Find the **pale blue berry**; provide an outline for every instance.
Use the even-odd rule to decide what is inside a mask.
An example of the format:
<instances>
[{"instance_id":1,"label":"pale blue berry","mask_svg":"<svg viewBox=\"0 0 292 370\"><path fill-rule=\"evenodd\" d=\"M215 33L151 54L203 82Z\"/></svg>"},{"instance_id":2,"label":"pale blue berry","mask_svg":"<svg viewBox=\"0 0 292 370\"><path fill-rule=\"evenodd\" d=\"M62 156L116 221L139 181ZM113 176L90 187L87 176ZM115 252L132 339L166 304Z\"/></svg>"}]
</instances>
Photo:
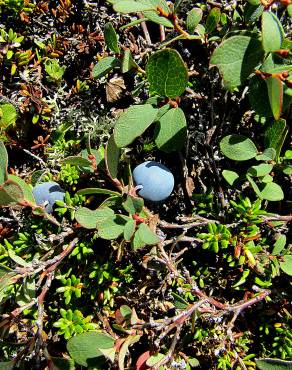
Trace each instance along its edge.
<instances>
[{"instance_id":1,"label":"pale blue berry","mask_svg":"<svg viewBox=\"0 0 292 370\"><path fill-rule=\"evenodd\" d=\"M37 205L44 205L47 213L52 213L53 209L53 206L57 200L63 201L64 200L65 192L60 186L58 183L51 181L50 182L46 182L36 185L33 190L33 194Z\"/></svg>"},{"instance_id":2,"label":"pale blue berry","mask_svg":"<svg viewBox=\"0 0 292 370\"><path fill-rule=\"evenodd\" d=\"M164 200L170 195L173 190L174 186L174 179L173 175L167 167L157 162L153 161L146 161L135 168L133 172L133 178L136 186L141 186L141 190L138 190L138 194L145 199L155 202L159 202Z\"/></svg>"}]
</instances>

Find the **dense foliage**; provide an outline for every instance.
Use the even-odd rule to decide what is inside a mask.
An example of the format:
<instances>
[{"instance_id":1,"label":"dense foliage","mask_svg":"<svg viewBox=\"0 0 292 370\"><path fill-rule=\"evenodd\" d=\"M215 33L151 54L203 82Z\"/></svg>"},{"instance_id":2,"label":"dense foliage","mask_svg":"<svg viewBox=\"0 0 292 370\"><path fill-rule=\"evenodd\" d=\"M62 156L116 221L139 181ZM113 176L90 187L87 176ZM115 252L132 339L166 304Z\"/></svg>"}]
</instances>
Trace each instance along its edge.
<instances>
[{"instance_id":1,"label":"dense foliage","mask_svg":"<svg viewBox=\"0 0 292 370\"><path fill-rule=\"evenodd\" d=\"M292 367L292 344L290 307L292 264L291 241L291 208L292 150L291 146L292 80L291 1L256 0L220 1L113 0L92 2L85 0L0 0L0 324L0 369L160 369L287 369Z\"/></svg>"}]
</instances>

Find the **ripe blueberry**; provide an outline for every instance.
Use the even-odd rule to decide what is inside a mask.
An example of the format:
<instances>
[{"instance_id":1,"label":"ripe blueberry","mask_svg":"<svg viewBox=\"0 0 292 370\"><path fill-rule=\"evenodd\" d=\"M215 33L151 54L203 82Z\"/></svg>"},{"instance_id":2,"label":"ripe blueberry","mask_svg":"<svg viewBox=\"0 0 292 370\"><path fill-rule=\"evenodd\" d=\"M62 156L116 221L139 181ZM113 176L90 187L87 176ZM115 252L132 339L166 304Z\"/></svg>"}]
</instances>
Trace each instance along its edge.
<instances>
[{"instance_id":1,"label":"ripe blueberry","mask_svg":"<svg viewBox=\"0 0 292 370\"><path fill-rule=\"evenodd\" d=\"M138 191L138 194L142 197L146 199L154 202L158 202L164 200L170 195L173 190L174 184L174 178L172 174L168 168L161 164L157 162L153 161L146 161L135 168L133 172L133 177L134 181L137 186L141 185L141 190Z\"/></svg>"},{"instance_id":2,"label":"ripe blueberry","mask_svg":"<svg viewBox=\"0 0 292 370\"><path fill-rule=\"evenodd\" d=\"M62 201L64 200L65 192L60 186L58 183L51 181L50 182L46 182L36 185L33 190L33 194L37 204L40 205L45 205L45 209L47 213L52 213L53 210L53 206L56 200L60 200Z\"/></svg>"}]
</instances>

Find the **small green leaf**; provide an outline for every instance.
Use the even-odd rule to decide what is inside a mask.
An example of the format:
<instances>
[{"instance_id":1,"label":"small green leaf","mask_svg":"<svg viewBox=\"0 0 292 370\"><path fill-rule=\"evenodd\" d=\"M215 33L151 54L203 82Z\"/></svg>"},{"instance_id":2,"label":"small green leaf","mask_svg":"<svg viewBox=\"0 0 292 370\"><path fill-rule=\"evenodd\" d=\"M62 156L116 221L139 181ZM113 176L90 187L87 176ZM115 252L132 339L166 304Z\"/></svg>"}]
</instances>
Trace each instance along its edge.
<instances>
[{"instance_id":1,"label":"small green leaf","mask_svg":"<svg viewBox=\"0 0 292 370\"><path fill-rule=\"evenodd\" d=\"M24 180L17 176L13 175L8 175L8 180L11 181L19 186L23 194L23 198L22 200L27 202L31 204L29 205L36 205L36 204L32 191L30 187Z\"/></svg>"},{"instance_id":2,"label":"small green leaf","mask_svg":"<svg viewBox=\"0 0 292 370\"><path fill-rule=\"evenodd\" d=\"M0 142L0 185L4 183L7 179L7 174L8 160L8 156L6 148L3 142L1 140Z\"/></svg>"},{"instance_id":3,"label":"small green leaf","mask_svg":"<svg viewBox=\"0 0 292 370\"><path fill-rule=\"evenodd\" d=\"M246 4L245 8L244 9L244 19L246 23L252 23L258 21L261 16L262 15L264 10L264 6L262 4L258 5L256 5Z\"/></svg>"},{"instance_id":4,"label":"small green leaf","mask_svg":"<svg viewBox=\"0 0 292 370\"><path fill-rule=\"evenodd\" d=\"M105 42L108 48L113 52L117 54L121 53L118 45L118 37L114 28L111 22L109 22L105 24L104 29L104 36Z\"/></svg>"},{"instance_id":5,"label":"small green leaf","mask_svg":"<svg viewBox=\"0 0 292 370\"><path fill-rule=\"evenodd\" d=\"M281 82L279 78L270 77L266 79L266 80L268 91L269 100L271 108L273 115L276 120L279 120L282 112L283 104L283 85L282 80Z\"/></svg>"},{"instance_id":6,"label":"small green leaf","mask_svg":"<svg viewBox=\"0 0 292 370\"><path fill-rule=\"evenodd\" d=\"M160 242L160 240L156 234L149 228L149 226L144 223L141 223L139 226L137 231L141 240L147 245L152 245L156 244Z\"/></svg>"},{"instance_id":7,"label":"small green leaf","mask_svg":"<svg viewBox=\"0 0 292 370\"><path fill-rule=\"evenodd\" d=\"M109 56L111 57L106 57L102 59L94 66L93 71L93 78L99 78L106 75L108 73L113 69L116 67L120 66L120 62L119 59Z\"/></svg>"},{"instance_id":8,"label":"small green leaf","mask_svg":"<svg viewBox=\"0 0 292 370\"><path fill-rule=\"evenodd\" d=\"M179 96L184 92L187 85L188 79L188 71L180 55L177 51L172 49L166 48L151 55L146 66L146 70L147 78L150 84L150 89L152 93L156 93L162 96L173 98Z\"/></svg>"},{"instance_id":9,"label":"small green leaf","mask_svg":"<svg viewBox=\"0 0 292 370\"><path fill-rule=\"evenodd\" d=\"M124 233L124 238L126 241L130 241L135 231L136 226L136 222L132 219L129 219L125 225L123 233Z\"/></svg>"},{"instance_id":10,"label":"small green leaf","mask_svg":"<svg viewBox=\"0 0 292 370\"><path fill-rule=\"evenodd\" d=\"M183 110L180 108L174 108L169 110L160 118L155 130L155 142L158 148L163 151L169 153L173 151L177 151L182 149L185 144L187 135L187 130L186 119Z\"/></svg>"},{"instance_id":11,"label":"small green leaf","mask_svg":"<svg viewBox=\"0 0 292 370\"><path fill-rule=\"evenodd\" d=\"M141 238L139 233L138 230L137 230L134 235L131 245L132 245L133 250L137 250L144 247L146 244Z\"/></svg>"},{"instance_id":12,"label":"small green leaf","mask_svg":"<svg viewBox=\"0 0 292 370\"><path fill-rule=\"evenodd\" d=\"M114 131L114 138L116 145L120 148L128 146L131 143L138 137L152 124L156 117L158 110L154 108L149 103L144 105L136 105L132 106L119 117L116 123Z\"/></svg>"},{"instance_id":13,"label":"small green leaf","mask_svg":"<svg viewBox=\"0 0 292 370\"><path fill-rule=\"evenodd\" d=\"M247 171L247 172L250 176L257 177L262 177L270 173L273 168L273 166L274 165L270 164L263 163L255 166L251 166Z\"/></svg>"},{"instance_id":14,"label":"small green leaf","mask_svg":"<svg viewBox=\"0 0 292 370\"><path fill-rule=\"evenodd\" d=\"M62 160L61 161L62 164L69 164L75 166L79 166L88 167L92 166L92 162L89 160L81 156L69 156L71 157L67 157Z\"/></svg>"},{"instance_id":15,"label":"small green leaf","mask_svg":"<svg viewBox=\"0 0 292 370\"><path fill-rule=\"evenodd\" d=\"M155 5L151 4L151 2L145 4L140 2L137 2L133 0L122 0L124 1L119 1L115 3L114 3L113 7L116 12L118 12L126 14L131 13L142 12L146 10L156 10L156 9Z\"/></svg>"},{"instance_id":16,"label":"small green leaf","mask_svg":"<svg viewBox=\"0 0 292 370\"><path fill-rule=\"evenodd\" d=\"M111 190L100 188L85 188L78 191L77 190L77 194L82 195L100 194L115 196L120 196L120 193Z\"/></svg>"},{"instance_id":17,"label":"small green leaf","mask_svg":"<svg viewBox=\"0 0 292 370\"><path fill-rule=\"evenodd\" d=\"M266 148L263 153L256 156L256 160L260 160L267 161L274 160L276 157L276 150L273 148Z\"/></svg>"},{"instance_id":18,"label":"small green leaf","mask_svg":"<svg viewBox=\"0 0 292 370\"><path fill-rule=\"evenodd\" d=\"M281 149L284 143L288 130L286 124L286 120L282 119L280 119L280 120L272 122L265 132L265 146L267 147L274 148L276 151L276 159L278 159L280 155Z\"/></svg>"},{"instance_id":19,"label":"small green leaf","mask_svg":"<svg viewBox=\"0 0 292 370\"><path fill-rule=\"evenodd\" d=\"M115 215L115 219L108 219L107 221L98 224L98 233L101 238L108 240L112 240L116 239L121 235L122 235L124 231L125 225L130 218L128 217L123 216L119 215Z\"/></svg>"},{"instance_id":20,"label":"small green leaf","mask_svg":"<svg viewBox=\"0 0 292 370\"><path fill-rule=\"evenodd\" d=\"M137 63L135 62L133 58L130 50L128 49L127 48L124 52L121 65L121 69L122 73L126 73L132 69L134 68L137 69L138 67Z\"/></svg>"},{"instance_id":21,"label":"small green leaf","mask_svg":"<svg viewBox=\"0 0 292 370\"><path fill-rule=\"evenodd\" d=\"M119 162L120 154L120 150L117 146L113 135L112 134L107 144L105 152L105 161L107 170L112 179L116 179L117 178Z\"/></svg>"},{"instance_id":22,"label":"small green leaf","mask_svg":"<svg viewBox=\"0 0 292 370\"><path fill-rule=\"evenodd\" d=\"M262 16L262 42L263 48L266 53L281 49L281 46L284 39L284 31L280 21L274 13L267 11L265 11Z\"/></svg>"},{"instance_id":23,"label":"small green leaf","mask_svg":"<svg viewBox=\"0 0 292 370\"><path fill-rule=\"evenodd\" d=\"M177 294L173 292L172 291L172 295L174 299L174 306L179 309L186 309L189 305L189 303L187 301Z\"/></svg>"},{"instance_id":24,"label":"small green leaf","mask_svg":"<svg viewBox=\"0 0 292 370\"><path fill-rule=\"evenodd\" d=\"M83 207L76 210L75 214L75 218L79 224L83 227L87 229L95 229L97 228L97 224L100 223L104 222L108 220L112 220L115 216L114 217L114 212L112 209L105 207L95 210L91 210L85 207Z\"/></svg>"},{"instance_id":25,"label":"small green leaf","mask_svg":"<svg viewBox=\"0 0 292 370\"><path fill-rule=\"evenodd\" d=\"M146 361L146 365L150 367L152 367L164 358L165 358L165 355L161 353L156 353L158 354L153 355Z\"/></svg>"},{"instance_id":26,"label":"small green leaf","mask_svg":"<svg viewBox=\"0 0 292 370\"><path fill-rule=\"evenodd\" d=\"M24 200L24 194L22 188L16 183L8 179L5 183L0 186L0 207L3 206L10 206L15 204Z\"/></svg>"},{"instance_id":27,"label":"small green leaf","mask_svg":"<svg viewBox=\"0 0 292 370\"><path fill-rule=\"evenodd\" d=\"M287 240L286 235L282 234L280 235L279 235L275 243L272 251L272 255L279 255L285 247L286 243Z\"/></svg>"},{"instance_id":28,"label":"small green leaf","mask_svg":"<svg viewBox=\"0 0 292 370\"><path fill-rule=\"evenodd\" d=\"M243 84L247 78L262 61L264 54L261 43L258 39L245 36L232 36L221 43L215 50L210 60L210 67L215 66L216 65L223 77L223 84L225 88L232 91L235 88Z\"/></svg>"},{"instance_id":29,"label":"small green leaf","mask_svg":"<svg viewBox=\"0 0 292 370\"><path fill-rule=\"evenodd\" d=\"M202 10L199 8L194 8L187 14L186 23L187 31L191 34L193 34L197 26L200 22L202 18L203 14Z\"/></svg>"},{"instance_id":30,"label":"small green leaf","mask_svg":"<svg viewBox=\"0 0 292 370\"><path fill-rule=\"evenodd\" d=\"M282 270L284 272L290 276L292 276L292 255L286 255L282 258L285 260L280 262L280 267Z\"/></svg>"},{"instance_id":31,"label":"small green leaf","mask_svg":"<svg viewBox=\"0 0 292 370\"><path fill-rule=\"evenodd\" d=\"M78 364L83 366L88 367L89 363L87 362L94 360L98 357L102 355L98 348L108 349L113 347L115 342L114 338L110 337L109 335L94 331L90 331L88 332L79 334L73 337L68 341L67 345L67 349L70 355L74 360Z\"/></svg>"},{"instance_id":32,"label":"small green leaf","mask_svg":"<svg viewBox=\"0 0 292 370\"><path fill-rule=\"evenodd\" d=\"M15 124L17 117L17 112L15 108L12 104L8 103L9 104L1 104L0 107L0 128L4 129L4 130L10 126Z\"/></svg>"},{"instance_id":33,"label":"small green leaf","mask_svg":"<svg viewBox=\"0 0 292 370\"><path fill-rule=\"evenodd\" d=\"M267 84L261 77L255 75L250 79L249 84L249 101L253 110L260 116L267 117L272 117L273 115L270 104L269 103L269 98Z\"/></svg>"},{"instance_id":34,"label":"small green leaf","mask_svg":"<svg viewBox=\"0 0 292 370\"><path fill-rule=\"evenodd\" d=\"M261 189L260 187L261 197L261 198L270 201L279 201L284 199L284 194L282 188L277 184L273 182L272 182L265 184L263 188Z\"/></svg>"},{"instance_id":35,"label":"small green leaf","mask_svg":"<svg viewBox=\"0 0 292 370\"><path fill-rule=\"evenodd\" d=\"M291 370L292 362L292 361L285 361L280 359L264 358L262 359L258 359L254 360L256 361L257 368L261 370Z\"/></svg>"},{"instance_id":36,"label":"small green leaf","mask_svg":"<svg viewBox=\"0 0 292 370\"><path fill-rule=\"evenodd\" d=\"M239 176L236 172L229 170L223 170L222 173L222 175L224 178L228 183L228 184L232 186L234 183L239 177Z\"/></svg>"},{"instance_id":37,"label":"small green leaf","mask_svg":"<svg viewBox=\"0 0 292 370\"><path fill-rule=\"evenodd\" d=\"M254 143L248 138L244 136L240 135L228 135L221 140L220 144L220 148L223 154L230 159L240 161L244 161L253 158L258 154L257 149Z\"/></svg>"},{"instance_id":38,"label":"small green leaf","mask_svg":"<svg viewBox=\"0 0 292 370\"><path fill-rule=\"evenodd\" d=\"M155 23L160 24L168 28L172 28L174 27L172 22L168 19L162 16L160 16L154 11L144 11L143 13L147 20L149 20Z\"/></svg>"},{"instance_id":39,"label":"small green leaf","mask_svg":"<svg viewBox=\"0 0 292 370\"><path fill-rule=\"evenodd\" d=\"M142 211L144 204L144 202L142 198L135 197L128 195L126 200L123 204L124 209L131 215L138 214Z\"/></svg>"},{"instance_id":40,"label":"small green leaf","mask_svg":"<svg viewBox=\"0 0 292 370\"><path fill-rule=\"evenodd\" d=\"M220 20L221 14L220 8L214 7L216 8L211 9L211 10L207 17L206 22L206 28L205 32L208 34L213 32L216 28Z\"/></svg>"}]
</instances>

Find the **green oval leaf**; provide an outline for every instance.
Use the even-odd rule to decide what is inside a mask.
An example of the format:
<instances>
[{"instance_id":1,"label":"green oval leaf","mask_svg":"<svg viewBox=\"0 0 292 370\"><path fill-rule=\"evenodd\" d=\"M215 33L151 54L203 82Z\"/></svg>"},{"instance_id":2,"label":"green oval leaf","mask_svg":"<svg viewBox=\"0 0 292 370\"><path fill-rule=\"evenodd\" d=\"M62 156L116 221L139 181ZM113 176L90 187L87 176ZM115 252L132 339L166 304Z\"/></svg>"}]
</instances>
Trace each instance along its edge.
<instances>
[{"instance_id":1,"label":"green oval leaf","mask_svg":"<svg viewBox=\"0 0 292 370\"><path fill-rule=\"evenodd\" d=\"M188 79L188 71L180 55L177 51L172 49L167 48L151 55L148 62L146 66L146 70L147 78L150 84L150 89L152 93L156 93L162 96L173 98L179 96L184 92L187 85Z\"/></svg>"},{"instance_id":2,"label":"green oval leaf","mask_svg":"<svg viewBox=\"0 0 292 370\"><path fill-rule=\"evenodd\" d=\"M264 49L266 53L281 49L281 46L284 39L284 31L280 21L274 13L267 11L265 11L262 16L262 44Z\"/></svg>"},{"instance_id":3,"label":"green oval leaf","mask_svg":"<svg viewBox=\"0 0 292 370\"><path fill-rule=\"evenodd\" d=\"M1 140L0 142L0 185L4 183L7 179L7 174L8 160L8 156L6 148L3 142Z\"/></svg>"},{"instance_id":4,"label":"green oval leaf","mask_svg":"<svg viewBox=\"0 0 292 370\"><path fill-rule=\"evenodd\" d=\"M291 370L292 362L290 361L286 361L279 359L265 358L263 359L256 359L256 364L259 370Z\"/></svg>"},{"instance_id":5,"label":"green oval leaf","mask_svg":"<svg viewBox=\"0 0 292 370\"><path fill-rule=\"evenodd\" d=\"M119 161L120 155L120 150L117 146L113 135L112 134L107 144L105 154L105 161L107 170L109 174L112 179L117 179Z\"/></svg>"},{"instance_id":6,"label":"green oval leaf","mask_svg":"<svg viewBox=\"0 0 292 370\"><path fill-rule=\"evenodd\" d=\"M67 344L67 349L70 355L74 360L78 364L86 367L93 361L98 357L102 356L102 354L98 348L106 349L114 347L115 339L107 335L99 332L93 331L88 332L79 334L70 339Z\"/></svg>"},{"instance_id":7,"label":"green oval leaf","mask_svg":"<svg viewBox=\"0 0 292 370\"><path fill-rule=\"evenodd\" d=\"M174 27L172 22L168 19L162 16L160 16L154 11L144 11L143 13L146 18L151 21L155 23L160 24L168 28L172 28Z\"/></svg>"},{"instance_id":8,"label":"green oval leaf","mask_svg":"<svg viewBox=\"0 0 292 370\"><path fill-rule=\"evenodd\" d=\"M135 105L131 107L121 115L118 119L114 129L114 138L116 145L120 148L125 147L134 141L138 137L152 124L156 117L158 110L154 108L149 103L144 105Z\"/></svg>"},{"instance_id":9,"label":"green oval leaf","mask_svg":"<svg viewBox=\"0 0 292 370\"><path fill-rule=\"evenodd\" d=\"M284 261L280 262L280 266L283 272L284 272L290 276L292 276L292 255L286 255L283 257Z\"/></svg>"},{"instance_id":10,"label":"green oval leaf","mask_svg":"<svg viewBox=\"0 0 292 370\"><path fill-rule=\"evenodd\" d=\"M242 85L247 78L261 62L264 55L260 40L246 36L232 36L221 43L215 50L210 59L210 67L217 66L223 77L223 84L226 89L231 90L238 86Z\"/></svg>"},{"instance_id":11,"label":"green oval leaf","mask_svg":"<svg viewBox=\"0 0 292 370\"><path fill-rule=\"evenodd\" d=\"M168 111L162 116L157 124L155 132L155 142L158 148L163 151L169 153L173 151L177 151L181 149L185 145L187 134L187 130L186 119L183 111L179 108L173 108Z\"/></svg>"},{"instance_id":12,"label":"green oval leaf","mask_svg":"<svg viewBox=\"0 0 292 370\"><path fill-rule=\"evenodd\" d=\"M261 198L264 199L265 199L269 201L279 201L284 199L284 194L282 188L277 184L273 182L268 182L270 183L266 183L262 189L260 186Z\"/></svg>"},{"instance_id":13,"label":"green oval leaf","mask_svg":"<svg viewBox=\"0 0 292 370\"><path fill-rule=\"evenodd\" d=\"M280 79L272 77L270 77L265 80L267 84L269 100L271 109L274 117L277 120L279 120L282 112L283 104L283 83Z\"/></svg>"},{"instance_id":14,"label":"green oval leaf","mask_svg":"<svg viewBox=\"0 0 292 370\"><path fill-rule=\"evenodd\" d=\"M220 148L223 154L230 159L240 161L244 161L253 158L257 155L257 149L254 143L248 138L244 136L240 135L228 135L221 140L220 144Z\"/></svg>"},{"instance_id":15,"label":"green oval leaf","mask_svg":"<svg viewBox=\"0 0 292 370\"><path fill-rule=\"evenodd\" d=\"M4 130L10 126L15 124L17 117L17 112L15 108L12 104L8 103L6 104L4 104L0 105L0 128L4 129Z\"/></svg>"},{"instance_id":16,"label":"green oval leaf","mask_svg":"<svg viewBox=\"0 0 292 370\"><path fill-rule=\"evenodd\" d=\"M113 7L116 12L124 13L124 14L136 12L142 12L146 10L154 10L156 9L155 5L151 4L150 2L145 4L146 3L137 2L133 0L122 0L124 1L119 1L116 3L115 3Z\"/></svg>"},{"instance_id":17,"label":"green oval leaf","mask_svg":"<svg viewBox=\"0 0 292 370\"><path fill-rule=\"evenodd\" d=\"M236 172L229 170L223 170L222 173L222 175L224 178L228 183L228 184L232 186L234 183L239 177L239 176Z\"/></svg>"},{"instance_id":18,"label":"green oval leaf","mask_svg":"<svg viewBox=\"0 0 292 370\"><path fill-rule=\"evenodd\" d=\"M83 227L87 229L96 229L98 224L101 223L105 222L114 218L114 212L112 209L105 207L95 210L91 210L85 207L80 207L75 213L75 218L79 224Z\"/></svg>"},{"instance_id":19,"label":"green oval leaf","mask_svg":"<svg viewBox=\"0 0 292 370\"><path fill-rule=\"evenodd\" d=\"M108 48L113 52L117 54L121 53L118 45L118 37L114 28L111 22L109 22L105 24L104 29L104 36L105 42Z\"/></svg>"},{"instance_id":20,"label":"green oval leaf","mask_svg":"<svg viewBox=\"0 0 292 370\"><path fill-rule=\"evenodd\" d=\"M208 33L212 33L216 28L220 20L221 14L220 8L214 7L216 8L211 9L211 10L207 17L206 22L206 28L205 32Z\"/></svg>"},{"instance_id":21,"label":"green oval leaf","mask_svg":"<svg viewBox=\"0 0 292 370\"><path fill-rule=\"evenodd\" d=\"M255 166L251 166L247 171L248 175L256 177L262 177L270 173L273 168L273 166L274 165L270 164L263 163Z\"/></svg>"},{"instance_id":22,"label":"green oval leaf","mask_svg":"<svg viewBox=\"0 0 292 370\"><path fill-rule=\"evenodd\" d=\"M118 66L120 65L120 61L117 58L113 57L106 57L102 59L94 66L93 71L93 78L99 78L106 75L108 73L113 69Z\"/></svg>"},{"instance_id":23,"label":"green oval leaf","mask_svg":"<svg viewBox=\"0 0 292 370\"><path fill-rule=\"evenodd\" d=\"M201 9L199 8L194 8L187 14L186 23L187 31L191 34L193 34L197 26L201 20L203 15L203 13Z\"/></svg>"}]
</instances>

